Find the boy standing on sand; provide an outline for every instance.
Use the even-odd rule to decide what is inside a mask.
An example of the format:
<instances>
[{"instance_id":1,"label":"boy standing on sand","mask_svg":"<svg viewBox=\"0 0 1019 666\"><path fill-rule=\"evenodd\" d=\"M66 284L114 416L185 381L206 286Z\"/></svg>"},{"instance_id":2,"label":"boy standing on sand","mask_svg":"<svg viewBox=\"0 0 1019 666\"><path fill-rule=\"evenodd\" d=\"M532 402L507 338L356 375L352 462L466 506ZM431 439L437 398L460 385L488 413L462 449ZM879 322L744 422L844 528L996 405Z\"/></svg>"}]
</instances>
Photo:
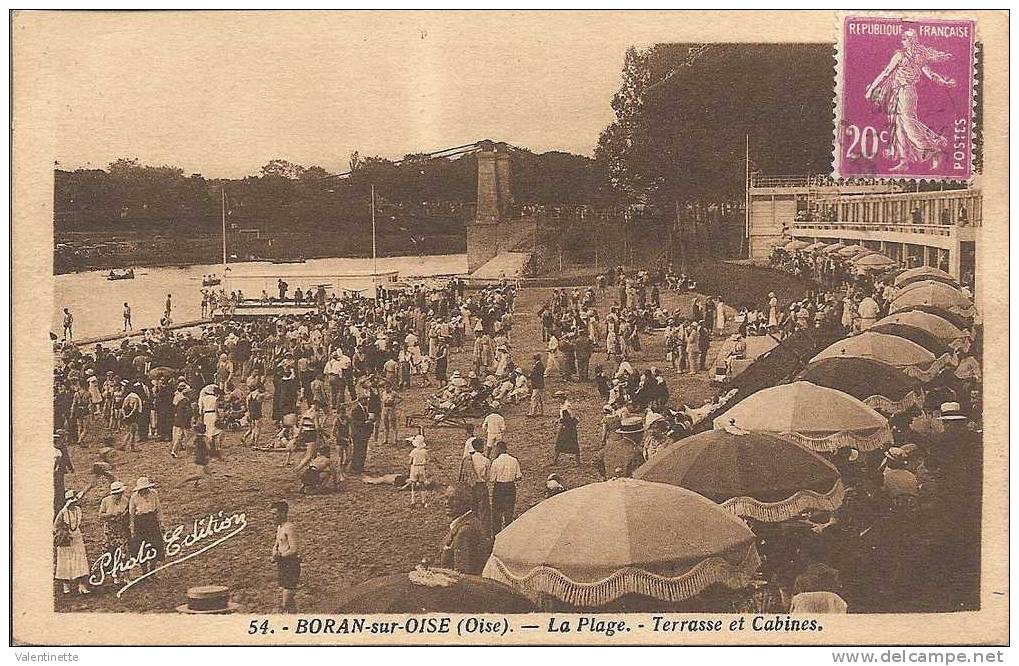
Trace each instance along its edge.
<instances>
[{"instance_id":1,"label":"boy standing on sand","mask_svg":"<svg viewBox=\"0 0 1019 666\"><path fill-rule=\"evenodd\" d=\"M272 550L270 561L277 565L279 583L281 590L280 612L294 613L297 609L296 602L296 591L300 576L301 568L301 562L295 525L288 518L289 506L286 501L279 500L272 503L272 507L277 528L275 540Z\"/></svg>"}]
</instances>

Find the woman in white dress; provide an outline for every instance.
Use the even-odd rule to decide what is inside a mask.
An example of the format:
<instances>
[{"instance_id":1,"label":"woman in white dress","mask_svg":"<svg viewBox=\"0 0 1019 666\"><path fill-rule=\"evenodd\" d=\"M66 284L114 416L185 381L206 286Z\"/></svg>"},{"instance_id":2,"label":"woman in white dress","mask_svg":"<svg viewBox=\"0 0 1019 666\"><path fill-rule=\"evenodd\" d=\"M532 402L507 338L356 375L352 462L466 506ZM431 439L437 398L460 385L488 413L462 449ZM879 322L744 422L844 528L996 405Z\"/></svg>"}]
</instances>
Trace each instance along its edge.
<instances>
[{"instance_id":1,"label":"woman in white dress","mask_svg":"<svg viewBox=\"0 0 1019 666\"><path fill-rule=\"evenodd\" d=\"M90 569L83 536L81 532L82 512L78 504L80 497L72 490L66 490L65 495L65 504L54 519L54 529L56 553L55 579L61 581L63 594L69 594L71 590L71 583L76 581L79 594L90 594L86 581Z\"/></svg>"},{"instance_id":2,"label":"woman in white dress","mask_svg":"<svg viewBox=\"0 0 1019 666\"><path fill-rule=\"evenodd\" d=\"M206 436L212 446L213 450L217 450L221 439L222 430L217 425L218 420L219 396L221 390L217 385L211 384L203 388L200 392L198 400L198 408L202 421L206 428Z\"/></svg>"}]
</instances>

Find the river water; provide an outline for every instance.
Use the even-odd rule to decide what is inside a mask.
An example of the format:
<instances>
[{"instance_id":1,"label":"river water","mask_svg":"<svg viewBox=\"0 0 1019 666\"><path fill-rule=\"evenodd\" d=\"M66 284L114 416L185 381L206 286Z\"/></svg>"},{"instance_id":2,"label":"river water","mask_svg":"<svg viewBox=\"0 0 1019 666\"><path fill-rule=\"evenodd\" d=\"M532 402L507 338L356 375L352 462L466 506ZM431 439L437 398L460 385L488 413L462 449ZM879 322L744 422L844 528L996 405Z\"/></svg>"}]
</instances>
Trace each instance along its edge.
<instances>
[{"instance_id":1,"label":"river water","mask_svg":"<svg viewBox=\"0 0 1019 666\"><path fill-rule=\"evenodd\" d=\"M222 265L197 265L181 268L135 268L135 280L107 280L108 270L55 275L55 297L52 330L60 336L62 329L63 308L69 308L74 318L74 338L81 338L105 335L121 331L123 322L123 302L129 302L135 330L158 325L163 312L167 294L172 294L172 319L176 322L199 319L203 276L211 274L224 275ZM231 264L227 277L217 289L242 289L246 298L258 298L262 289L275 295L277 278L282 277L289 285L289 295L298 287L306 289L315 284L328 283L327 292L349 289L366 289L370 292L374 264L371 258L327 258L292 264L274 264L270 262L247 262ZM389 257L377 259L378 272L398 271L400 280L410 277L466 273L467 259L465 254L450 255Z\"/></svg>"}]
</instances>

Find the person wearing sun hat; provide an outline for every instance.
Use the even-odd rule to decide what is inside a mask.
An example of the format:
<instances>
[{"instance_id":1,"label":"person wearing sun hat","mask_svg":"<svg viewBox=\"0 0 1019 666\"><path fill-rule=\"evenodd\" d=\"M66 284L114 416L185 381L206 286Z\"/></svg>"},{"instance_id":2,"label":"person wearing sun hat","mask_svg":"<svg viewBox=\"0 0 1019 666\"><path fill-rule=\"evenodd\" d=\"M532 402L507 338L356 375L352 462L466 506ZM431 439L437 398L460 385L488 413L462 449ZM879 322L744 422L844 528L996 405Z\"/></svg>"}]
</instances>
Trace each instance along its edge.
<instances>
[{"instance_id":1,"label":"person wearing sun hat","mask_svg":"<svg viewBox=\"0 0 1019 666\"><path fill-rule=\"evenodd\" d=\"M566 491L565 487L562 483L560 478L557 473L548 474L545 487L545 495L546 499Z\"/></svg>"},{"instance_id":2,"label":"person wearing sun hat","mask_svg":"<svg viewBox=\"0 0 1019 666\"><path fill-rule=\"evenodd\" d=\"M164 558L164 548L161 509L159 498L153 482L146 475L138 478L129 501L129 512L131 537L130 548L135 554L143 548L146 552L154 548L155 556L145 562L142 566L145 572L151 571Z\"/></svg>"},{"instance_id":3,"label":"person wearing sun hat","mask_svg":"<svg viewBox=\"0 0 1019 666\"><path fill-rule=\"evenodd\" d=\"M447 516L452 519L439 556L439 566L465 574L480 575L492 550L492 544L488 534L488 530L484 523L484 518L475 507L471 496L465 488L452 488L445 494Z\"/></svg>"},{"instance_id":4,"label":"person wearing sun hat","mask_svg":"<svg viewBox=\"0 0 1019 666\"><path fill-rule=\"evenodd\" d=\"M885 452L882 464L883 468L883 479L882 490L886 497L894 503L902 499L913 500L919 496L919 483L916 476L906 467L908 455L904 449L899 447L891 447Z\"/></svg>"},{"instance_id":5,"label":"person wearing sun hat","mask_svg":"<svg viewBox=\"0 0 1019 666\"><path fill-rule=\"evenodd\" d=\"M643 463L642 442L645 429L643 416L626 416L621 419L619 428L615 430L614 436L610 436L602 450L598 464L604 478L610 478L607 474L609 470L622 469L622 473L617 476L630 476L635 469Z\"/></svg>"},{"instance_id":6,"label":"person wearing sun hat","mask_svg":"<svg viewBox=\"0 0 1019 666\"><path fill-rule=\"evenodd\" d=\"M76 581L79 594L90 594L86 583L90 568L83 536L81 531L82 511L79 505L79 496L74 490L66 490L64 496L64 504L54 520L53 524L56 559L54 578L62 583L62 592L68 595L71 591L71 583Z\"/></svg>"},{"instance_id":7,"label":"person wearing sun hat","mask_svg":"<svg viewBox=\"0 0 1019 666\"><path fill-rule=\"evenodd\" d=\"M129 500L125 495L125 485L119 481L114 481L110 486L109 494L101 500L99 508L99 517L103 532L105 548L112 555L116 553L119 548L125 556L128 552L130 533ZM112 578L114 584L118 584L118 573L114 570Z\"/></svg>"},{"instance_id":8,"label":"person wearing sun hat","mask_svg":"<svg viewBox=\"0 0 1019 666\"><path fill-rule=\"evenodd\" d=\"M560 453L573 455L578 466L581 462L578 428L579 420L574 414L568 399L564 399L559 411L558 430L553 451L553 464L557 464Z\"/></svg>"},{"instance_id":9,"label":"person wearing sun hat","mask_svg":"<svg viewBox=\"0 0 1019 666\"><path fill-rule=\"evenodd\" d=\"M409 438L413 447L409 455L410 465L408 480L410 485L411 497L411 506L414 507L417 503L417 494L420 493L421 503L426 509L429 505L427 496L426 485L428 478L428 466L431 460L425 439L421 433Z\"/></svg>"}]
</instances>

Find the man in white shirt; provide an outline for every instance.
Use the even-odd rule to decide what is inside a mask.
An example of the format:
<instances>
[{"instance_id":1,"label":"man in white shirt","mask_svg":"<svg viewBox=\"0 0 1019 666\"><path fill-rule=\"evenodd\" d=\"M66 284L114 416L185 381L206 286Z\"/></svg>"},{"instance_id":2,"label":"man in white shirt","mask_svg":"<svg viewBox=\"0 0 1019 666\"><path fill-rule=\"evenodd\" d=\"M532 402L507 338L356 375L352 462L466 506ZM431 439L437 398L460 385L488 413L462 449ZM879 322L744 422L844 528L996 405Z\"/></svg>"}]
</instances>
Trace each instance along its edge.
<instances>
[{"instance_id":1,"label":"man in white shirt","mask_svg":"<svg viewBox=\"0 0 1019 666\"><path fill-rule=\"evenodd\" d=\"M499 412L499 404L493 403L490 412L483 421L482 428L482 432L486 433L487 439L485 452L490 456L496 443L505 440L504 436L506 429L506 423L505 419Z\"/></svg>"},{"instance_id":2,"label":"man in white shirt","mask_svg":"<svg viewBox=\"0 0 1019 666\"><path fill-rule=\"evenodd\" d=\"M493 483L491 496L492 528L492 535L496 534L513 520L514 514L516 494L516 482L522 479L521 471L518 460L507 453L506 443L501 441L496 443L493 451L494 459L489 470L489 478Z\"/></svg>"},{"instance_id":3,"label":"man in white shirt","mask_svg":"<svg viewBox=\"0 0 1019 666\"><path fill-rule=\"evenodd\" d=\"M875 324L880 316L880 308L876 301L868 294L860 303L858 307L858 311L860 316L860 326L861 330L867 330Z\"/></svg>"},{"instance_id":4,"label":"man in white shirt","mask_svg":"<svg viewBox=\"0 0 1019 666\"><path fill-rule=\"evenodd\" d=\"M222 431L218 426L219 395L223 392L217 385L207 385L200 393L198 400L198 406L199 418L206 426L206 436L210 446L210 451L218 455L222 441Z\"/></svg>"},{"instance_id":5,"label":"man in white shirt","mask_svg":"<svg viewBox=\"0 0 1019 666\"><path fill-rule=\"evenodd\" d=\"M356 399L356 391L353 384L352 361L341 349L337 348L324 366L324 372L328 380L331 406L335 410L340 403L344 402L344 396L345 389L349 390L352 401Z\"/></svg>"},{"instance_id":6,"label":"man in white shirt","mask_svg":"<svg viewBox=\"0 0 1019 666\"><path fill-rule=\"evenodd\" d=\"M547 362L545 372L545 377L550 377L554 371L558 376L562 376L562 368L559 357L559 342L554 333L549 338L547 345Z\"/></svg>"},{"instance_id":7,"label":"man in white shirt","mask_svg":"<svg viewBox=\"0 0 1019 666\"><path fill-rule=\"evenodd\" d=\"M491 462L483 453L484 444L480 437L470 437L467 441L465 447L465 454L461 464L461 484L470 487L473 508L478 514L482 521L489 521L491 510L488 487L488 483L490 475Z\"/></svg>"}]
</instances>

